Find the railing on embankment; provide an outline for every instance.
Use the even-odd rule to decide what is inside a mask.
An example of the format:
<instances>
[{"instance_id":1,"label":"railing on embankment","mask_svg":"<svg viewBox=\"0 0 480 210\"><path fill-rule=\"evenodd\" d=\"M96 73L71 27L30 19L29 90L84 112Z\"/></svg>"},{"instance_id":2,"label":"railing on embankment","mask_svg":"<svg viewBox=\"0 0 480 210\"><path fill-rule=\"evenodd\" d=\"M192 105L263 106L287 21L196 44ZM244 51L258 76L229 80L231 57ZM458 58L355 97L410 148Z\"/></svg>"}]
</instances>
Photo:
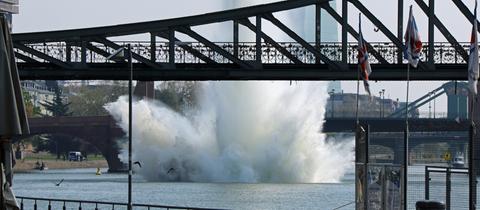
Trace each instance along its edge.
<instances>
[{"instance_id":1,"label":"railing on embankment","mask_svg":"<svg viewBox=\"0 0 480 210\"><path fill-rule=\"evenodd\" d=\"M127 209L127 203L115 202L90 201L82 200L63 199L41 198L27 197L21 196L17 196L17 202L19 202L20 208L22 210L45 210L60 209L65 210L69 209L88 210L100 210L104 209L113 210L122 210ZM167 209L165 210L176 209L199 210L214 209L212 208L184 207L180 206L154 205L146 204L132 204L134 210Z\"/></svg>"}]
</instances>

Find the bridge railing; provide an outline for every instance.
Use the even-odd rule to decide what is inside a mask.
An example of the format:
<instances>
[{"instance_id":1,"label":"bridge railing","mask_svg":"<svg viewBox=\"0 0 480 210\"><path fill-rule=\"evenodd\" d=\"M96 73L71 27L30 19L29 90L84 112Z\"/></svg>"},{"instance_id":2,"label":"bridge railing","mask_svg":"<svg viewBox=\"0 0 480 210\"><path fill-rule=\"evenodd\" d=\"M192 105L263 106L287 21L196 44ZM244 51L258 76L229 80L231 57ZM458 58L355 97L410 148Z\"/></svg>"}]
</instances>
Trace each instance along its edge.
<instances>
[{"instance_id":1,"label":"bridge railing","mask_svg":"<svg viewBox=\"0 0 480 210\"><path fill-rule=\"evenodd\" d=\"M205 63L199 57L191 53L193 51L198 52L209 58L215 62L222 64L230 64L232 61L199 42L177 42L175 46L175 63ZM74 44L63 42L49 42L45 43L24 44L28 47L64 62L81 62L82 49L81 44ZM435 43L434 50L434 60L435 64L465 64L466 62L456 51L454 47L448 42ZM300 44L293 42L278 42L279 45L305 64L316 64L316 56ZM294 64L291 60L272 45L268 43L262 43L262 64ZM114 49L99 43L91 43L86 52L86 63L109 63L113 61L106 60L105 54L113 53ZM390 64L398 64L398 49L395 44L387 42L371 42L372 47ZM318 48L320 52L333 61L341 61L342 51L342 42L323 42ZM132 45L133 52L146 58L151 58L152 46L151 42L141 41L120 41L115 44L122 46L128 43ZM240 42L238 48L238 57L242 60L247 61L256 59L256 46L255 42ZM155 42L155 62L160 63L169 63L169 42ZM357 42L350 42L347 48L348 64L357 64ZM234 54L234 46L232 42L217 42L216 45L229 53ZM16 48L15 52L39 62L49 62ZM372 64L377 64L381 62L371 54L369 59ZM460 43L461 47L468 51L469 43ZM428 53L428 45L423 48L425 58ZM16 62L26 62L18 58ZM315 46L314 42L309 44ZM102 51L104 55L98 54Z\"/></svg>"},{"instance_id":2,"label":"bridge railing","mask_svg":"<svg viewBox=\"0 0 480 210\"><path fill-rule=\"evenodd\" d=\"M17 200L19 203L21 210L31 209L35 210L40 209L46 209L50 210L55 209L60 209L67 210L65 209L92 210L106 209L110 210L127 209L127 203L115 202L90 201L82 200L61 199L41 198L25 197L23 196L17 196ZM133 209L167 209L165 210L174 209L202 210L211 209L213 208L182 207L178 206L159 205L141 204L133 204Z\"/></svg>"},{"instance_id":3,"label":"bridge railing","mask_svg":"<svg viewBox=\"0 0 480 210\"><path fill-rule=\"evenodd\" d=\"M448 118L448 113L446 112L435 112L421 111L423 112L419 112L414 116L410 116L410 118L415 119L444 119ZM354 112L334 111L334 113L330 112L332 111L327 111L325 114L325 118L330 119L354 118L356 117L356 113ZM399 116L392 117L388 117L389 113L385 114L382 115L379 111L369 111L367 112L359 113L359 118L391 118L405 118L404 114ZM459 120L463 120L463 118L459 118Z\"/></svg>"}]
</instances>

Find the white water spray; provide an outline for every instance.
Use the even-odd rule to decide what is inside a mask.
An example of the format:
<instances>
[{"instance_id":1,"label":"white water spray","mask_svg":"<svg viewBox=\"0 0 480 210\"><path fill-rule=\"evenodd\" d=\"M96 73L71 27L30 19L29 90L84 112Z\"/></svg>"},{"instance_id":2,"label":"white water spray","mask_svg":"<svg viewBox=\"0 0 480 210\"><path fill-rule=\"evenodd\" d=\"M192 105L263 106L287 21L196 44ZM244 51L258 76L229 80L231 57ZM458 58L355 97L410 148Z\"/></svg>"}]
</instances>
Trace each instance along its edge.
<instances>
[{"instance_id":1,"label":"white water spray","mask_svg":"<svg viewBox=\"0 0 480 210\"><path fill-rule=\"evenodd\" d=\"M183 115L171 110L162 103L143 101L135 102L133 106L133 160L142 162L143 167L134 170L149 181L190 181L213 182L293 182L298 183L337 182L352 164L352 141L338 143L325 141L325 135L320 132L323 123L326 95L325 84L320 82L300 82L291 86L286 82L204 82L199 93L200 106L192 110L186 110L189 114ZM128 130L128 99L122 96L118 101L107 105L106 108L119 123L123 130ZM126 160L127 155L123 151L120 159Z\"/></svg>"}]
</instances>

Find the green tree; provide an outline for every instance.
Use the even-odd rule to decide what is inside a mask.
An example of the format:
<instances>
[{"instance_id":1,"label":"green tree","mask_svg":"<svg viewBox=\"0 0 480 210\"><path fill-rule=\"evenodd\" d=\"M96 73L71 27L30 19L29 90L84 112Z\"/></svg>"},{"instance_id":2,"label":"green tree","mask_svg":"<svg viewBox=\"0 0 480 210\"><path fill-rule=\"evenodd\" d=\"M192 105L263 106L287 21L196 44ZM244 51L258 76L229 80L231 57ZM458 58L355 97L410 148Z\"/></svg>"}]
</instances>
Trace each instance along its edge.
<instances>
[{"instance_id":1,"label":"green tree","mask_svg":"<svg viewBox=\"0 0 480 210\"><path fill-rule=\"evenodd\" d=\"M72 139L68 137L61 135L50 135L47 141L43 141L39 144L37 149L42 150L47 150L57 155L57 159L60 159L61 154L65 154L68 150L68 149L78 147L78 143ZM71 116L73 112L70 112L69 107L70 103L66 103L62 95L62 90L58 85L54 85L54 91L55 95L52 101L47 101L41 102L41 106L42 104L48 112L49 111L51 116L59 117L62 116Z\"/></svg>"},{"instance_id":2,"label":"green tree","mask_svg":"<svg viewBox=\"0 0 480 210\"><path fill-rule=\"evenodd\" d=\"M128 94L128 88L119 84L115 84L113 85L82 86L69 87L70 95L69 100L71 103L70 107L74 116L104 116L109 114L104 107L107 104L116 101L122 95Z\"/></svg>"},{"instance_id":3,"label":"green tree","mask_svg":"<svg viewBox=\"0 0 480 210\"><path fill-rule=\"evenodd\" d=\"M40 104L44 106L46 110L48 110L51 114L51 116L71 116L72 112L69 111L69 107L70 103L65 103L63 98L62 97L62 92L60 88L61 87L55 86L54 91L55 95L53 101L49 101L41 102Z\"/></svg>"},{"instance_id":4,"label":"green tree","mask_svg":"<svg viewBox=\"0 0 480 210\"><path fill-rule=\"evenodd\" d=\"M25 90L22 87L22 94L26 111L27 117L33 117L40 116L41 114L40 108L38 106L34 106L33 102L32 97L29 92Z\"/></svg>"},{"instance_id":5,"label":"green tree","mask_svg":"<svg viewBox=\"0 0 480 210\"><path fill-rule=\"evenodd\" d=\"M24 102L26 113L28 118L41 116L41 112L39 107L34 105L33 102L32 97L29 92L22 88L22 94ZM38 136L32 136L34 137L30 137L23 139L21 139L15 143L16 152L17 151L19 151L25 148L27 143L31 143L32 145L37 144L38 144L39 138Z\"/></svg>"}]
</instances>

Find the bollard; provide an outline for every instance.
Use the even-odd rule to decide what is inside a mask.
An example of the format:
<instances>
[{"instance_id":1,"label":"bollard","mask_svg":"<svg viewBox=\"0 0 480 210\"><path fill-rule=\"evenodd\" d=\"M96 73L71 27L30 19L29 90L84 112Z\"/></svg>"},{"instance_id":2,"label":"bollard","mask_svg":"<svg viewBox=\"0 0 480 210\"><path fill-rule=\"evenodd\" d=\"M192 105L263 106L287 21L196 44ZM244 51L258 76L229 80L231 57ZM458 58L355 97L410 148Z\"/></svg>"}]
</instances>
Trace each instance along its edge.
<instances>
[{"instance_id":1,"label":"bollard","mask_svg":"<svg viewBox=\"0 0 480 210\"><path fill-rule=\"evenodd\" d=\"M416 204L416 210L445 210L446 208L445 204L443 202L437 201L428 200L425 200L421 201L417 201Z\"/></svg>"}]
</instances>

